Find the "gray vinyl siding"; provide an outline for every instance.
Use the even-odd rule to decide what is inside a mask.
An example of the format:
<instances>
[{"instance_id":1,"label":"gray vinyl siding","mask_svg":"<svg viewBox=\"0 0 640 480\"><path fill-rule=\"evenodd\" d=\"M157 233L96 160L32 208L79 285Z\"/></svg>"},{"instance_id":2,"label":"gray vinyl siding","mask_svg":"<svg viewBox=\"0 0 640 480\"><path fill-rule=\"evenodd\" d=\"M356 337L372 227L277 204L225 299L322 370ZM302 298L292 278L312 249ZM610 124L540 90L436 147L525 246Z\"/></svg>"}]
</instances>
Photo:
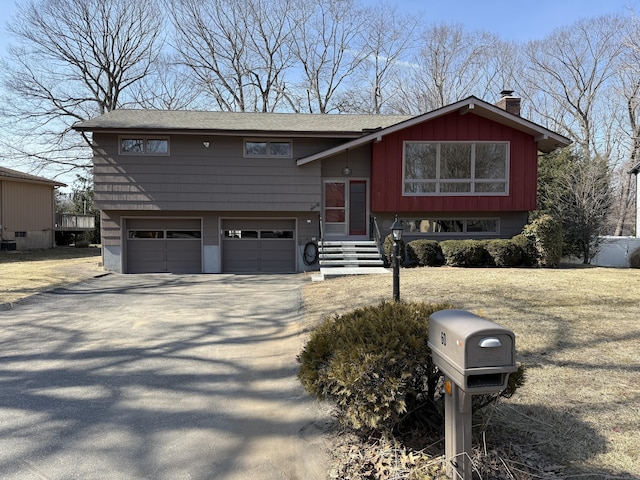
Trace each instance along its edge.
<instances>
[{"instance_id":1,"label":"gray vinyl siding","mask_svg":"<svg viewBox=\"0 0 640 480\"><path fill-rule=\"evenodd\" d=\"M170 156L120 155L118 151L118 135L95 133L94 138L94 183L96 203L101 210L169 210L194 211L198 210L247 211L305 211L321 199L320 162L298 167L295 162L296 158L330 147L334 142L315 139L292 139L293 158L243 158L243 137L204 137L197 135L170 135ZM211 143L209 149L202 146L205 139Z\"/></svg>"}]
</instances>

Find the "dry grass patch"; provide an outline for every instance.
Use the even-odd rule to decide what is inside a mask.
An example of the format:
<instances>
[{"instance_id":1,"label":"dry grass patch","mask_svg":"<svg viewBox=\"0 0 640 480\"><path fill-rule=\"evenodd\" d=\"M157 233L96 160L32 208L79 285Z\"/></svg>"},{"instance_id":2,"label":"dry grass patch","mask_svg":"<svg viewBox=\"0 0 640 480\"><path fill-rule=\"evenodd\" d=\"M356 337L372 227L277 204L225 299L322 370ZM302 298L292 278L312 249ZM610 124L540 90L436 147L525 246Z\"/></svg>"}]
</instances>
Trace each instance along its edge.
<instances>
[{"instance_id":1,"label":"dry grass patch","mask_svg":"<svg viewBox=\"0 0 640 480\"><path fill-rule=\"evenodd\" d=\"M408 301L446 302L474 312L514 330L518 360L529 367L527 382L511 400L503 402L493 409L488 434L504 450L544 455L551 463L562 466L563 475L581 475L573 478L640 478L640 422L640 350L640 271L631 269L588 268L538 269L464 269L443 267L437 268L403 269L401 273L401 298ZM305 312L311 324L327 316L391 299L392 277L371 275L338 278L305 286Z\"/></svg>"},{"instance_id":2,"label":"dry grass patch","mask_svg":"<svg viewBox=\"0 0 640 480\"><path fill-rule=\"evenodd\" d=\"M81 281L96 275L102 272L100 248L94 247L85 248L63 247L58 247L53 249L20 251L6 251L0 252L0 304L11 303L31 295L70 283Z\"/></svg>"}]
</instances>

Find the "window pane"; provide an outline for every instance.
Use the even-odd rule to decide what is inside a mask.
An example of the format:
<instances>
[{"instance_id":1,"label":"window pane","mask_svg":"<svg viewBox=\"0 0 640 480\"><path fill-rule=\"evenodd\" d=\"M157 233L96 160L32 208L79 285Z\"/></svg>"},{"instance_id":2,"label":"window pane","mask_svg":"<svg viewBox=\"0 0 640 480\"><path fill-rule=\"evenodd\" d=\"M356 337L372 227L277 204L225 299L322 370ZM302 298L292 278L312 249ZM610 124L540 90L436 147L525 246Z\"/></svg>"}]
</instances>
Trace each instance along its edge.
<instances>
[{"instance_id":1,"label":"window pane","mask_svg":"<svg viewBox=\"0 0 640 480\"><path fill-rule=\"evenodd\" d=\"M164 238L164 231L159 231L137 230L130 230L128 238L133 239L160 239Z\"/></svg>"},{"instance_id":2,"label":"window pane","mask_svg":"<svg viewBox=\"0 0 640 480\"><path fill-rule=\"evenodd\" d=\"M467 222L467 232L480 233L497 233L497 221L489 219L477 220L468 219Z\"/></svg>"},{"instance_id":3,"label":"window pane","mask_svg":"<svg viewBox=\"0 0 640 480\"><path fill-rule=\"evenodd\" d=\"M142 138L137 139L133 139L127 138L129 139L121 139L121 152L126 153L144 153L144 142Z\"/></svg>"},{"instance_id":4,"label":"window pane","mask_svg":"<svg viewBox=\"0 0 640 480\"><path fill-rule=\"evenodd\" d=\"M345 223L345 209L326 209L325 212L326 222L333 223Z\"/></svg>"},{"instance_id":5,"label":"window pane","mask_svg":"<svg viewBox=\"0 0 640 480\"><path fill-rule=\"evenodd\" d=\"M413 233L428 233L431 231L432 221L428 220L416 220L406 221L402 221L405 226L405 231Z\"/></svg>"},{"instance_id":6,"label":"window pane","mask_svg":"<svg viewBox=\"0 0 640 480\"><path fill-rule=\"evenodd\" d=\"M405 193L436 193L436 183L422 183L407 182L405 185Z\"/></svg>"},{"instance_id":7,"label":"window pane","mask_svg":"<svg viewBox=\"0 0 640 480\"><path fill-rule=\"evenodd\" d=\"M287 157L291 156L291 146L289 142L269 142L269 154L275 156L280 156Z\"/></svg>"},{"instance_id":8,"label":"window pane","mask_svg":"<svg viewBox=\"0 0 640 480\"><path fill-rule=\"evenodd\" d=\"M445 143L441 144L440 167L440 179L471 179L471 144L449 144Z\"/></svg>"},{"instance_id":9,"label":"window pane","mask_svg":"<svg viewBox=\"0 0 640 480\"><path fill-rule=\"evenodd\" d=\"M459 233L463 232L464 220L433 220L433 231L439 233L443 232L450 233Z\"/></svg>"},{"instance_id":10,"label":"window pane","mask_svg":"<svg viewBox=\"0 0 640 480\"><path fill-rule=\"evenodd\" d=\"M251 156L267 156L267 142L257 142L247 141L245 144L245 149L246 155Z\"/></svg>"},{"instance_id":11,"label":"window pane","mask_svg":"<svg viewBox=\"0 0 640 480\"><path fill-rule=\"evenodd\" d=\"M475 192L480 193L506 193L506 182L490 182L484 183L475 183Z\"/></svg>"},{"instance_id":12,"label":"window pane","mask_svg":"<svg viewBox=\"0 0 640 480\"><path fill-rule=\"evenodd\" d=\"M201 231L167 231L167 238L172 239L201 239Z\"/></svg>"},{"instance_id":13,"label":"window pane","mask_svg":"<svg viewBox=\"0 0 640 480\"><path fill-rule=\"evenodd\" d=\"M476 144L475 167L475 179L506 179L506 144L498 144L480 143Z\"/></svg>"},{"instance_id":14,"label":"window pane","mask_svg":"<svg viewBox=\"0 0 640 480\"><path fill-rule=\"evenodd\" d=\"M471 192L471 183L448 183L440 182L440 193L460 193Z\"/></svg>"},{"instance_id":15,"label":"window pane","mask_svg":"<svg viewBox=\"0 0 640 480\"><path fill-rule=\"evenodd\" d=\"M146 153L151 154L168 154L168 139L147 139L147 149Z\"/></svg>"},{"instance_id":16,"label":"window pane","mask_svg":"<svg viewBox=\"0 0 640 480\"><path fill-rule=\"evenodd\" d=\"M405 179L409 180L414 179L436 179L436 144L422 143L407 143L405 146Z\"/></svg>"},{"instance_id":17,"label":"window pane","mask_svg":"<svg viewBox=\"0 0 640 480\"><path fill-rule=\"evenodd\" d=\"M293 239L293 231L282 231L278 230L272 231L266 231L264 230L260 232L260 237L263 239Z\"/></svg>"},{"instance_id":18,"label":"window pane","mask_svg":"<svg viewBox=\"0 0 640 480\"><path fill-rule=\"evenodd\" d=\"M325 183L325 207L345 207L345 183L339 182L341 183Z\"/></svg>"}]
</instances>

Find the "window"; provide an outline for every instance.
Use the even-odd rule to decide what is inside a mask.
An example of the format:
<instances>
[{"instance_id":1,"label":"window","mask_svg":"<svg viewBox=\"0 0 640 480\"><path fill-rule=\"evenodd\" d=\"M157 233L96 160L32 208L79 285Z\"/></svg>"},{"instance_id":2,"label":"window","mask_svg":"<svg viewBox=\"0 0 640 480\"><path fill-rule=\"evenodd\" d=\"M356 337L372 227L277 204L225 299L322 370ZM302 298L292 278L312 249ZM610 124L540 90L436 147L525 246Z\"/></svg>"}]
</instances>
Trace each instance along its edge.
<instances>
[{"instance_id":1,"label":"window","mask_svg":"<svg viewBox=\"0 0 640 480\"><path fill-rule=\"evenodd\" d=\"M285 140L266 141L262 140L245 140L245 157L284 157L289 158L292 156L291 141Z\"/></svg>"},{"instance_id":2,"label":"window","mask_svg":"<svg viewBox=\"0 0 640 480\"><path fill-rule=\"evenodd\" d=\"M475 219L463 219L415 219L403 220L403 224L406 232L412 234L446 235L467 234L471 235L478 234L499 234L499 221L497 218Z\"/></svg>"},{"instance_id":3,"label":"window","mask_svg":"<svg viewBox=\"0 0 640 480\"><path fill-rule=\"evenodd\" d=\"M127 137L120 137L120 153L124 154L139 155L169 155L169 139L167 138Z\"/></svg>"},{"instance_id":4,"label":"window","mask_svg":"<svg viewBox=\"0 0 640 480\"><path fill-rule=\"evenodd\" d=\"M294 232L290 230L261 230L259 231L255 230L224 230L224 239L294 239Z\"/></svg>"},{"instance_id":5,"label":"window","mask_svg":"<svg viewBox=\"0 0 640 480\"><path fill-rule=\"evenodd\" d=\"M27 232L25 231L17 231L14 233L14 237L17 238L26 238L27 236Z\"/></svg>"},{"instance_id":6,"label":"window","mask_svg":"<svg viewBox=\"0 0 640 480\"><path fill-rule=\"evenodd\" d=\"M405 142L403 156L403 195L508 195L508 142L499 143L479 142L474 143L464 142Z\"/></svg>"}]
</instances>

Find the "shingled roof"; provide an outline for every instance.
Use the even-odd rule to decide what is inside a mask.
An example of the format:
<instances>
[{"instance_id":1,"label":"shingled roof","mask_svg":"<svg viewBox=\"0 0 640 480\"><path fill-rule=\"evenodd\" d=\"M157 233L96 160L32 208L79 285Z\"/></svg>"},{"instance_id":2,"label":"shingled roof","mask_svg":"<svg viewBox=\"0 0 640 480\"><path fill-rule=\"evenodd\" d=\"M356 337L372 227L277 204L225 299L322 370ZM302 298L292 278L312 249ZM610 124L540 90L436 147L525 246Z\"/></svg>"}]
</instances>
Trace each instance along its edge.
<instances>
[{"instance_id":1,"label":"shingled roof","mask_svg":"<svg viewBox=\"0 0 640 480\"><path fill-rule=\"evenodd\" d=\"M73 128L80 131L127 131L186 132L233 134L255 133L274 134L285 133L289 135L307 135L314 136L324 134L335 136L356 137L374 130L385 128L411 118L413 116L389 115L321 114L263 113L197 111L118 109L92 119L78 123Z\"/></svg>"},{"instance_id":2,"label":"shingled roof","mask_svg":"<svg viewBox=\"0 0 640 480\"><path fill-rule=\"evenodd\" d=\"M5 179L23 181L33 183L37 183L48 184L54 186L66 186L66 184L60 182L47 179L46 178L33 175L3 167L0 167L0 179L7 178Z\"/></svg>"}]
</instances>

